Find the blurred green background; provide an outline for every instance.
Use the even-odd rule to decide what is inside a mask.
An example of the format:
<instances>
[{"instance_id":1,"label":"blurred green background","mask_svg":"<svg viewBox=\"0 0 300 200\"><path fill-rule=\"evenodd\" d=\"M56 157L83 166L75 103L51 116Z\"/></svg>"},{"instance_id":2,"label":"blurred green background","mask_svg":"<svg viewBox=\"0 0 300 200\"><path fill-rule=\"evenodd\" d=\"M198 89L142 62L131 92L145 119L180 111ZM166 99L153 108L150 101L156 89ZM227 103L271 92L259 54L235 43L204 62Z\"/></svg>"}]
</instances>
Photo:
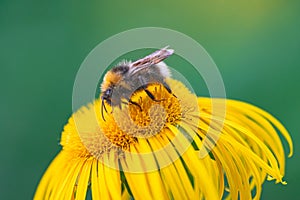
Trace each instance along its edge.
<instances>
[{"instance_id":1,"label":"blurred green background","mask_svg":"<svg viewBox=\"0 0 300 200\"><path fill-rule=\"evenodd\" d=\"M228 97L249 102L259 106L270 112L282 121L293 137L296 153L292 158L287 160L286 177L287 187L271 182L264 184L262 199L293 199L300 196L299 186L300 172L299 174L300 161L298 151L299 140L300 86L300 1L271 0L233 1L218 0L208 1L132 1L89 1L85 4L71 1L7 1L0 0L0 83L1 93L0 148L1 155L0 164L0 199L31 199L40 178L50 162L60 149L58 145L61 131L72 111L72 88L76 73L85 57L98 43L115 34L135 27L153 26L169 28L185 33L202 44L217 64L223 77ZM192 72L186 71L187 75Z\"/></svg>"}]
</instances>

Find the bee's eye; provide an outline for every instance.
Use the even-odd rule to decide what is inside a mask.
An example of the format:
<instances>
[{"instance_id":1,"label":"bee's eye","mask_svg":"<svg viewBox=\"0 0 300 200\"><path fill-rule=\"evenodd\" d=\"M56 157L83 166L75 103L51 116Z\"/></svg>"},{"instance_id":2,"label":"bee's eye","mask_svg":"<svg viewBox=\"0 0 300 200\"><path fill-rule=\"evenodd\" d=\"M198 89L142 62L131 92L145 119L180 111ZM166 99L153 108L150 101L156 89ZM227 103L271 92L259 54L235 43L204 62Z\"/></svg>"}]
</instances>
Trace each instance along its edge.
<instances>
[{"instance_id":1,"label":"bee's eye","mask_svg":"<svg viewBox=\"0 0 300 200\"><path fill-rule=\"evenodd\" d=\"M110 88L108 89L107 89L105 93L107 94L105 95L109 95L112 91L112 89Z\"/></svg>"}]
</instances>

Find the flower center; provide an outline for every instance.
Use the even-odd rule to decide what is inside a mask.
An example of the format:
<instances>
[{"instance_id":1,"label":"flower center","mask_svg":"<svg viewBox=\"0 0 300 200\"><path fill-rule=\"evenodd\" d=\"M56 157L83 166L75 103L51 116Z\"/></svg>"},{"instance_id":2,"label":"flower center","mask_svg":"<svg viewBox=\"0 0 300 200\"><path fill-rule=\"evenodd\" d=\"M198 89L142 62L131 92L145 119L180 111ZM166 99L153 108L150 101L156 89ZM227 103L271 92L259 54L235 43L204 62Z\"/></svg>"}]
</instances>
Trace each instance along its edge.
<instances>
[{"instance_id":1,"label":"flower center","mask_svg":"<svg viewBox=\"0 0 300 200\"><path fill-rule=\"evenodd\" d=\"M107 112L104 112L104 118L102 117L101 108L101 102L98 98L94 103L83 108L74 114L69 126L65 127L64 139L64 143L71 143L87 150L90 154L97 158L102 158L104 154L112 152L118 153L122 153L137 151L141 153L148 153L163 148L171 142L177 136L177 128L179 133L181 126L185 124L194 124L195 128L199 122L199 114L197 101L197 97L188 90L181 82L172 79L166 80L172 91L170 94L166 88L160 84L150 84L147 88L155 98L153 101L145 91L141 90L137 91L132 95L131 99L134 103L121 105L121 109L117 106L111 107L106 103ZM151 149L145 149L142 143L148 143L151 139L152 143ZM77 132L78 134L69 135L70 132ZM153 141L156 141L155 148ZM72 131L75 127L77 131Z\"/></svg>"},{"instance_id":2,"label":"flower center","mask_svg":"<svg viewBox=\"0 0 300 200\"><path fill-rule=\"evenodd\" d=\"M105 121L101 120L101 125L103 132L108 139L115 145L122 148L124 150L129 150L129 146L137 141L137 138L147 138L160 133L165 128L167 124L174 124L180 121L182 113L181 108L180 101L174 94L170 93L160 84L150 84L147 88L155 98L155 100L151 99L144 90L136 91L131 97L131 101L136 103L130 103L127 105L122 105L121 108L117 107L112 108L112 113L105 116Z\"/></svg>"}]
</instances>

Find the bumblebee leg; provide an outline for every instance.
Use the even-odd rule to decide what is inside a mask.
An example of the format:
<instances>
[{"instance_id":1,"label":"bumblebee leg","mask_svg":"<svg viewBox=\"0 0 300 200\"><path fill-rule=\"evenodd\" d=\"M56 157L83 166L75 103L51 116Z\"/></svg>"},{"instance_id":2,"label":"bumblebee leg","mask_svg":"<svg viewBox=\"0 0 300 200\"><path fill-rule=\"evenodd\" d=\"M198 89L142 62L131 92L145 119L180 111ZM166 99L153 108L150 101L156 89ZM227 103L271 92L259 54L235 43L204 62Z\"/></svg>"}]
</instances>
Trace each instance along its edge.
<instances>
[{"instance_id":1,"label":"bumblebee leg","mask_svg":"<svg viewBox=\"0 0 300 200\"><path fill-rule=\"evenodd\" d=\"M145 87L147 86L144 86L143 89L146 93L153 101L158 102L164 101L166 99L161 99L159 100L155 99L154 95Z\"/></svg>"},{"instance_id":2,"label":"bumblebee leg","mask_svg":"<svg viewBox=\"0 0 300 200\"><path fill-rule=\"evenodd\" d=\"M146 82L143 78L144 77L139 76L139 80L142 85L142 86L137 89L141 89L145 91L146 93L153 101L158 102L162 101L165 99L159 100L157 100L154 96L147 88L148 84Z\"/></svg>"},{"instance_id":3,"label":"bumblebee leg","mask_svg":"<svg viewBox=\"0 0 300 200\"><path fill-rule=\"evenodd\" d=\"M133 101L129 99L127 99L128 102L123 101L120 103L126 104L127 105L132 104L138 107L139 107L140 111L142 111L142 109L140 105L136 102Z\"/></svg>"},{"instance_id":4,"label":"bumblebee leg","mask_svg":"<svg viewBox=\"0 0 300 200\"><path fill-rule=\"evenodd\" d=\"M120 102L123 104L128 105L130 103L123 101Z\"/></svg>"},{"instance_id":5,"label":"bumblebee leg","mask_svg":"<svg viewBox=\"0 0 300 200\"><path fill-rule=\"evenodd\" d=\"M175 97L177 98L177 96L173 93L172 92L172 91L169 86L166 82L162 82L163 85L166 90Z\"/></svg>"},{"instance_id":6,"label":"bumblebee leg","mask_svg":"<svg viewBox=\"0 0 300 200\"><path fill-rule=\"evenodd\" d=\"M142 108L138 103L131 100L127 101L131 104L135 105L135 106L139 107L140 111L142 111Z\"/></svg>"}]
</instances>

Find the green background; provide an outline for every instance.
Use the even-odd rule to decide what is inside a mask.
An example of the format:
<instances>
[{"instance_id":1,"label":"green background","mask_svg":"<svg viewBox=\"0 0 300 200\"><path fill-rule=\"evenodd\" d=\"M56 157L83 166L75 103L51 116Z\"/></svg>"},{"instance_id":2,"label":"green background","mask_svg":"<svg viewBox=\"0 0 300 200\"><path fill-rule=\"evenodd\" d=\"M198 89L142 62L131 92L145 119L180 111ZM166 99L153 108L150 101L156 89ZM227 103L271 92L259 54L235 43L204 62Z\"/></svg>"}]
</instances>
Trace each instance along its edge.
<instances>
[{"instance_id":1,"label":"green background","mask_svg":"<svg viewBox=\"0 0 300 200\"><path fill-rule=\"evenodd\" d=\"M198 41L208 52L216 63L223 77L228 98L239 99L259 106L270 112L282 121L292 135L295 146L295 155L287 161L286 175L284 179L289 183L286 187L272 182L264 184L262 199L293 199L300 196L298 179L300 179L299 167L300 161L298 151L299 139L300 87L300 11L300 1L275 0L229 1L222 0L204 1L118 1L89 1L85 4L71 1L4 1L0 0L0 86L1 92L0 105L1 109L0 116L0 153L0 199L31 199L40 178L50 162L60 149L58 145L61 131L72 111L72 90L76 73L87 54L100 42L113 35L131 28L150 26L170 28L188 35ZM192 72L185 70L186 76ZM205 92L197 91L205 96ZM197 84L197 79L191 81Z\"/></svg>"}]
</instances>

